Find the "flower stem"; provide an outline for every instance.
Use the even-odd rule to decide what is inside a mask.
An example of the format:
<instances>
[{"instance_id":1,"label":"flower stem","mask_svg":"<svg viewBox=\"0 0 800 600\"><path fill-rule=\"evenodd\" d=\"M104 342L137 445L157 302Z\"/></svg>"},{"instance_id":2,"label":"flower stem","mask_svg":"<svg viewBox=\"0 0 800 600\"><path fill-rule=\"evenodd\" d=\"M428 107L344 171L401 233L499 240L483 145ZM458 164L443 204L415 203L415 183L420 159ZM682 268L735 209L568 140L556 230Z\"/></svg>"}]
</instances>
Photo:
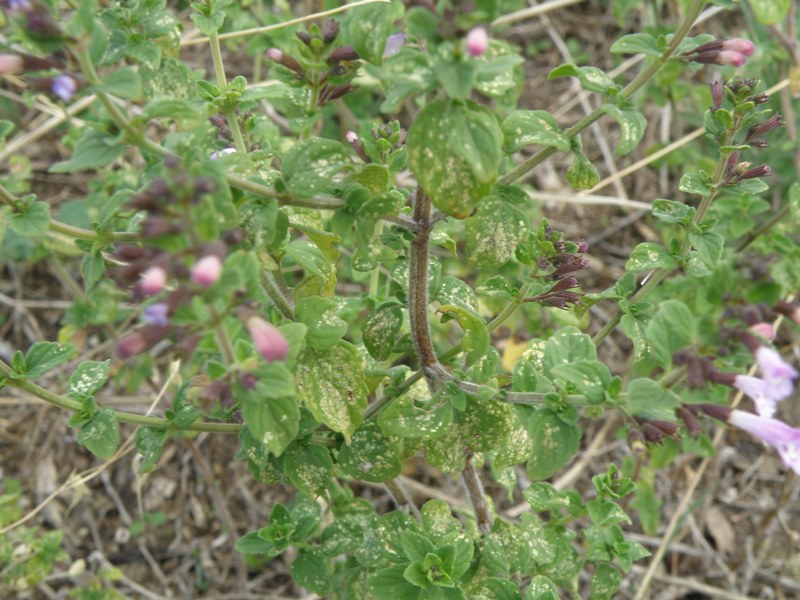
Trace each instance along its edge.
<instances>
[{"instance_id":1,"label":"flower stem","mask_svg":"<svg viewBox=\"0 0 800 600\"><path fill-rule=\"evenodd\" d=\"M705 5L706 0L695 0L684 17L674 35L669 46L662 55L653 61L643 70L626 86L620 91L619 96L627 100L647 82L668 60L688 33ZM517 167L498 180L499 185L508 185L520 178L558 151L554 146L548 146L530 157ZM603 116L604 111L601 106L566 130L565 135L570 138L576 136Z\"/></svg>"},{"instance_id":2,"label":"flower stem","mask_svg":"<svg viewBox=\"0 0 800 600\"><path fill-rule=\"evenodd\" d=\"M487 534L492 530L492 519L487 500L477 471L472 461L473 455L472 451L467 451L466 461L466 465L462 473L462 478L470 500L474 510L478 526L482 533Z\"/></svg>"},{"instance_id":3,"label":"flower stem","mask_svg":"<svg viewBox=\"0 0 800 600\"><path fill-rule=\"evenodd\" d=\"M228 87L218 35L215 31L209 37L213 64L217 78L218 86L223 95L228 91ZM225 116L233 137L235 146L238 152L248 153L248 148L244 140L239 124L235 108L225 111Z\"/></svg>"}]
</instances>

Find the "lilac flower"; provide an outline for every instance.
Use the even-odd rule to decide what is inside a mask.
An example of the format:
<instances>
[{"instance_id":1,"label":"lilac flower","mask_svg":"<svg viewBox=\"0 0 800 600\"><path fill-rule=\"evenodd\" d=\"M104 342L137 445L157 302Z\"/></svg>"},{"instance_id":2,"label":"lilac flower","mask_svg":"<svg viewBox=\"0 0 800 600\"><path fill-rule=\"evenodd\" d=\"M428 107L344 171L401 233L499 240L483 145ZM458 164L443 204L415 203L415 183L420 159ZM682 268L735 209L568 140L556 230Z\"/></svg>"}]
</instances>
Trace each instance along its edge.
<instances>
[{"instance_id":1,"label":"lilac flower","mask_svg":"<svg viewBox=\"0 0 800 600\"><path fill-rule=\"evenodd\" d=\"M68 75L59 75L52 80L51 91L64 102L69 102L77 90L77 83L75 79Z\"/></svg>"},{"instance_id":2,"label":"lilac flower","mask_svg":"<svg viewBox=\"0 0 800 600\"><path fill-rule=\"evenodd\" d=\"M729 423L749 433L775 448L780 455L785 465L800 475L800 429L793 428L787 424L775 419L767 418L743 411L732 410L728 418Z\"/></svg>"},{"instance_id":3,"label":"lilac flower","mask_svg":"<svg viewBox=\"0 0 800 600\"><path fill-rule=\"evenodd\" d=\"M770 385L766 380L756 377L744 375L737 375L734 380L733 386L741 391L753 400L756 408L756 412L762 417L769 418L773 416L776 410L777 403L787 396L775 393L785 391ZM791 387L789 391L791 394Z\"/></svg>"},{"instance_id":4,"label":"lilac flower","mask_svg":"<svg viewBox=\"0 0 800 600\"><path fill-rule=\"evenodd\" d=\"M146 324L161 326L165 326L169 323L168 319L169 307L166 303L160 302L146 306L142 314L142 321Z\"/></svg>"},{"instance_id":5,"label":"lilac flower","mask_svg":"<svg viewBox=\"0 0 800 600\"><path fill-rule=\"evenodd\" d=\"M466 38L466 49L469 54L474 57L480 57L485 53L489 45L489 38L487 29L481 25L470 30Z\"/></svg>"},{"instance_id":6,"label":"lilac flower","mask_svg":"<svg viewBox=\"0 0 800 600\"><path fill-rule=\"evenodd\" d=\"M798 377L798 371L783 360L778 352L766 346L761 346L755 352L756 361L761 372L765 380L772 388L773 397L785 398L792 394L793 380Z\"/></svg>"},{"instance_id":7,"label":"lilac flower","mask_svg":"<svg viewBox=\"0 0 800 600\"><path fill-rule=\"evenodd\" d=\"M407 38L404 33L400 32L389 36L386 41L385 47L383 53L383 57L386 58L397 54L405 43Z\"/></svg>"},{"instance_id":8,"label":"lilac flower","mask_svg":"<svg viewBox=\"0 0 800 600\"><path fill-rule=\"evenodd\" d=\"M225 148L218 151L214 151L209 155L210 160L217 160L222 157L236 152L236 148Z\"/></svg>"}]
</instances>

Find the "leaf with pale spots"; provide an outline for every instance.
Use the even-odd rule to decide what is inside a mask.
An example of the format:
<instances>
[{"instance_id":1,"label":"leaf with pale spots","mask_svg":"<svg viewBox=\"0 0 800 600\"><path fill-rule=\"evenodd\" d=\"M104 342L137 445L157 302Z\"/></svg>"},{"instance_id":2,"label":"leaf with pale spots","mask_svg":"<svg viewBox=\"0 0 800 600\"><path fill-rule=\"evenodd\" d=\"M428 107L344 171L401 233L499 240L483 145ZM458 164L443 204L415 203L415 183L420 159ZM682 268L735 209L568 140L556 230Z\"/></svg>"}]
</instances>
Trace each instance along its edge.
<instances>
[{"instance_id":1,"label":"leaf with pale spots","mask_svg":"<svg viewBox=\"0 0 800 600\"><path fill-rule=\"evenodd\" d=\"M29 378L35 378L56 366L69 360L75 352L75 346L71 344L61 344L57 342L37 342L29 348L24 357L24 374Z\"/></svg>"},{"instance_id":2,"label":"leaf with pale spots","mask_svg":"<svg viewBox=\"0 0 800 600\"><path fill-rule=\"evenodd\" d=\"M93 396L104 384L108 378L110 360L100 362L96 361L86 361L80 364L72 374L69 380L67 396L71 398L78 398L82 396Z\"/></svg>"},{"instance_id":3,"label":"leaf with pale spots","mask_svg":"<svg viewBox=\"0 0 800 600\"><path fill-rule=\"evenodd\" d=\"M279 363L273 363L263 367L253 374L256 378L255 386L249 389L238 383L235 388L236 397L241 399L242 415L246 426L252 436L266 446L273 454L278 455L293 441L299 430L300 413L297 403L292 375L284 365Z\"/></svg>"},{"instance_id":4,"label":"leaf with pale spots","mask_svg":"<svg viewBox=\"0 0 800 600\"><path fill-rule=\"evenodd\" d=\"M350 443L342 447L337 458L337 465L343 473L355 479L376 482L381 482L389 480L400 474L401 464L395 450L380 430L378 424L373 421L368 421L356 430Z\"/></svg>"},{"instance_id":5,"label":"leaf with pale spots","mask_svg":"<svg viewBox=\"0 0 800 600\"><path fill-rule=\"evenodd\" d=\"M348 41L359 54L362 59L379 66L383 64L383 54L387 38L391 34L394 17L394 10L389 4L374 4L353 9L349 13L342 26L342 32Z\"/></svg>"},{"instance_id":6,"label":"leaf with pale spots","mask_svg":"<svg viewBox=\"0 0 800 600\"><path fill-rule=\"evenodd\" d=\"M624 109L612 104L604 104L599 108L618 123L620 130L620 138L614 153L621 156L628 154L635 148L644 135L647 122L645 118L641 113L634 109L628 108Z\"/></svg>"},{"instance_id":7,"label":"leaf with pale spots","mask_svg":"<svg viewBox=\"0 0 800 600\"><path fill-rule=\"evenodd\" d=\"M453 413L452 403L439 401L431 406L432 400L421 404L409 395L405 395L392 401L380 414L379 423L384 431L391 435L406 438L434 439L445 434L452 421Z\"/></svg>"},{"instance_id":8,"label":"leaf with pale spots","mask_svg":"<svg viewBox=\"0 0 800 600\"><path fill-rule=\"evenodd\" d=\"M516 207L495 197L490 197L480 205L475 215L467 219L466 237L467 241L466 254L470 262L480 267L493 268L501 266L510 260L514 254L515 248L524 238L527 233L528 226L526 216Z\"/></svg>"},{"instance_id":9,"label":"leaf with pale spots","mask_svg":"<svg viewBox=\"0 0 800 600\"><path fill-rule=\"evenodd\" d=\"M328 347L334 344L347 333L347 323L338 316L337 311L338 305L334 299L311 296L302 299L297 303L296 312L296 320L307 326L306 341L309 346L320 348Z\"/></svg>"},{"instance_id":10,"label":"leaf with pale spots","mask_svg":"<svg viewBox=\"0 0 800 600\"><path fill-rule=\"evenodd\" d=\"M166 428L147 427L141 427L137 429L135 436L135 443L138 452L142 457L137 473L148 473L152 471L161 455L164 446L168 436L168 432Z\"/></svg>"},{"instance_id":11,"label":"leaf with pale spots","mask_svg":"<svg viewBox=\"0 0 800 600\"><path fill-rule=\"evenodd\" d=\"M504 151L510 154L530 145L552 146L563 152L569 151L571 146L570 139L561 131L556 120L549 112L541 110L515 110L502 122L502 128L504 139Z\"/></svg>"},{"instance_id":12,"label":"leaf with pale spots","mask_svg":"<svg viewBox=\"0 0 800 600\"><path fill-rule=\"evenodd\" d=\"M291 572L292 578L296 584L316 594L326 596L330 586L330 581L327 564L319 551L311 550L301 551L291 565Z\"/></svg>"},{"instance_id":13,"label":"leaf with pale spots","mask_svg":"<svg viewBox=\"0 0 800 600\"><path fill-rule=\"evenodd\" d=\"M288 192L297 197L306 198L328 191L334 178L348 161L347 154L342 144L334 140L319 138L315 138L298 142L283 158L281 168L282 175Z\"/></svg>"},{"instance_id":14,"label":"leaf with pale spots","mask_svg":"<svg viewBox=\"0 0 800 600\"><path fill-rule=\"evenodd\" d=\"M442 305L439 309L440 312L448 315L457 319L464 332L461 344L466 356L466 365L468 366L472 364L485 354L489 347L490 341L489 332L483 319L475 313L460 306L452 305Z\"/></svg>"},{"instance_id":15,"label":"leaf with pale spots","mask_svg":"<svg viewBox=\"0 0 800 600\"><path fill-rule=\"evenodd\" d=\"M567 463L578 450L582 433L575 424L566 422L548 408L542 408L531 415L525 423L525 427L532 442L530 457L527 464L527 474L533 480L543 480L552 476Z\"/></svg>"},{"instance_id":16,"label":"leaf with pale spots","mask_svg":"<svg viewBox=\"0 0 800 600\"><path fill-rule=\"evenodd\" d=\"M654 269L674 269L677 265L676 261L672 257L664 246L657 244L648 242L644 242L637 245L631 253L626 264L626 270L634 272L648 271Z\"/></svg>"},{"instance_id":17,"label":"leaf with pale spots","mask_svg":"<svg viewBox=\"0 0 800 600\"><path fill-rule=\"evenodd\" d=\"M98 457L102 459L108 459L113 455L119 444L120 434L116 414L113 409L106 407L97 411L90 420L82 426L77 438L78 442Z\"/></svg>"},{"instance_id":18,"label":"leaf with pale spots","mask_svg":"<svg viewBox=\"0 0 800 600\"><path fill-rule=\"evenodd\" d=\"M599 68L590 66L578 67L573 64L563 64L551 71L548 75L548 79L570 76L578 78L581 85L585 90L604 94L616 89L617 87L612 78Z\"/></svg>"},{"instance_id":19,"label":"leaf with pale spots","mask_svg":"<svg viewBox=\"0 0 800 600\"><path fill-rule=\"evenodd\" d=\"M317 420L335 431L342 433L348 441L363 420L367 402L367 387L363 370L363 358L354 346L342 340L331 347L323 349L307 348L299 355L296 370L296 383L299 396Z\"/></svg>"},{"instance_id":20,"label":"leaf with pale spots","mask_svg":"<svg viewBox=\"0 0 800 600\"><path fill-rule=\"evenodd\" d=\"M284 472L292 484L302 492L312 497L323 495L330 482L333 469L333 462L327 449L319 444L311 443L303 446L295 444L287 450L284 456L283 465Z\"/></svg>"},{"instance_id":21,"label":"leaf with pale spots","mask_svg":"<svg viewBox=\"0 0 800 600\"><path fill-rule=\"evenodd\" d=\"M370 355L379 362L388 359L396 342L403 323L403 308L398 304L392 303L380 306L368 315L364 323L362 332L364 344Z\"/></svg>"},{"instance_id":22,"label":"leaf with pale spots","mask_svg":"<svg viewBox=\"0 0 800 600\"><path fill-rule=\"evenodd\" d=\"M607 387L611 381L612 377L609 369L604 363L594 360L577 360L566 364L558 365L551 368L551 374L565 383L568 392L572 392L571 387L576 392L584 395L590 404L600 404L605 400Z\"/></svg>"},{"instance_id":23,"label":"leaf with pale spots","mask_svg":"<svg viewBox=\"0 0 800 600\"><path fill-rule=\"evenodd\" d=\"M497 177L501 157L502 132L494 117L487 109L469 101L464 102L440 99L431 103L418 115L409 131L407 144L409 166L420 184L438 209L447 214L459 218L465 218L490 191Z\"/></svg>"},{"instance_id":24,"label":"leaf with pale spots","mask_svg":"<svg viewBox=\"0 0 800 600\"><path fill-rule=\"evenodd\" d=\"M478 314L478 301L475 291L466 283L457 277L447 276L443 276L441 282L439 289L435 299L443 305L449 304L459 306L474 313Z\"/></svg>"},{"instance_id":25,"label":"leaf with pale spots","mask_svg":"<svg viewBox=\"0 0 800 600\"><path fill-rule=\"evenodd\" d=\"M566 172L566 179L570 186L577 190L592 189L599 181L600 177L595 165L579 150L573 150L573 160Z\"/></svg>"}]
</instances>

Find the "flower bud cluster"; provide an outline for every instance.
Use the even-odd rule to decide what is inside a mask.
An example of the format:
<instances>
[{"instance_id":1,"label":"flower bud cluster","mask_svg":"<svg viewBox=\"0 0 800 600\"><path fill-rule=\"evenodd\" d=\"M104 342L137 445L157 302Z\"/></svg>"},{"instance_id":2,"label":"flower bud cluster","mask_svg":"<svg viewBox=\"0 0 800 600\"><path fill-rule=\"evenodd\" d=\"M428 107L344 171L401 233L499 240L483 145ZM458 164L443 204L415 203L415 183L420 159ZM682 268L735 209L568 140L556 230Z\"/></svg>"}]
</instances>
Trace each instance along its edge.
<instances>
[{"instance_id":1,"label":"flower bud cluster","mask_svg":"<svg viewBox=\"0 0 800 600\"><path fill-rule=\"evenodd\" d=\"M397 120L375 127L370 130L371 138L363 139L354 131L347 131L346 139L361 160L368 164L373 162L387 165L391 167L396 163L400 166L404 161L403 154L407 131L401 127Z\"/></svg>"},{"instance_id":2,"label":"flower bud cluster","mask_svg":"<svg viewBox=\"0 0 800 600\"><path fill-rule=\"evenodd\" d=\"M274 74L284 79L286 83L317 89L318 106L323 106L355 90L356 86L351 83L357 72L360 56L351 45L332 47L341 29L336 20L326 20L321 27L313 25L306 31L297 31L296 35L299 42L299 58L277 48L270 48L267 52L267 57L281 68ZM327 66L323 69L318 68L321 63Z\"/></svg>"},{"instance_id":3,"label":"flower bud cluster","mask_svg":"<svg viewBox=\"0 0 800 600\"><path fill-rule=\"evenodd\" d=\"M725 40L716 40L709 42L681 55L686 60L703 64L711 64L728 65L736 67L741 67L746 61L747 57L752 56L755 51L755 45L751 41L740 38L733 38Z\"/></svg>"},{"instance_id":4,"label":"flower bud cluster","mask_svg":"<svg viewBox=\"0 0 800 600\"><path fill-rule=\"evenodd\" d=\"M573 242L560 240L561 233L553 232L547 227L545 233L546 240L552 247L554 251L550 255L538 258L538 267L547 274L547 278L554 280L554 284L545 292L524 299L525 302L537 302L546 306L567 309L579 302L583 295L582 290L572 291L580 285L573 273L587 268L589 264L588 260L582 256L587 250L586 241L580 240Z\"/></svg>"}]
</instances>

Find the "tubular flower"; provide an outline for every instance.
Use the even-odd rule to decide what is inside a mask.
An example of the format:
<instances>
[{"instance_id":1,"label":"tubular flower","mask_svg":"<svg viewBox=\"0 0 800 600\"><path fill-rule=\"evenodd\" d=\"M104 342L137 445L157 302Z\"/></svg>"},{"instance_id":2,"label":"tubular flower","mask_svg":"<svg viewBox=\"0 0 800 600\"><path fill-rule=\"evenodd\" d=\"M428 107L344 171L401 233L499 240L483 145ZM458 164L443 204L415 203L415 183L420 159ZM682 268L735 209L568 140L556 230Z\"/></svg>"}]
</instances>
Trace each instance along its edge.
<instances>
[{"instance_id":1,"label":"tubular flower","mask_svg":"<svg viewBox=\"0 0 800 600\"><path fill-rule=\"evenodd\" d=\"M772 387L772 396L783 398L788 397L792 392L793 384L793 380L798 377L798 371L783 360L778 352L766 346L761 346L755 352L756 361L765 381Z\"/></svg>"},{"instance_id":2,"label":"tubular flower","mask_svg":"<svg viewBox=\"0 0 800 600\"><path fill-rule=\"evenodd\" d=\"M263 318L256 316L250 316L246 322L246 327L251 337L256 350L262 355L267 362L272 362L285 360L288 355L289 345L286 339L277 328L267 322Z\"/></svg>"},{"instance_id":3,"label":"tubular flower","mask_svg":"<svg viewBox=\"0 0 800 600\"><path fill-rule=\"evenodd\" d=\"M785 391L769 384L766 380L756 377L744 375L737 375L734 380L733 386L741 391L753 400L758 414L763 417L768 418L772 417L776 411L777 403L787 396L776 393ZM789 391L791 394L791 387Z\"/></svg>"},{"instance_id":4,"label":"tubular flower","mask_svg":"<svg viewBox=\"0 0 800 600\"><path fill-rule=\"evenodd\" d=\"M794 428L781 421L734 409L729 414L728 423L747 432L775 448L781 457L785 465L796 473L800 475L800 429Z\"/></svg>"}]
</instances>

